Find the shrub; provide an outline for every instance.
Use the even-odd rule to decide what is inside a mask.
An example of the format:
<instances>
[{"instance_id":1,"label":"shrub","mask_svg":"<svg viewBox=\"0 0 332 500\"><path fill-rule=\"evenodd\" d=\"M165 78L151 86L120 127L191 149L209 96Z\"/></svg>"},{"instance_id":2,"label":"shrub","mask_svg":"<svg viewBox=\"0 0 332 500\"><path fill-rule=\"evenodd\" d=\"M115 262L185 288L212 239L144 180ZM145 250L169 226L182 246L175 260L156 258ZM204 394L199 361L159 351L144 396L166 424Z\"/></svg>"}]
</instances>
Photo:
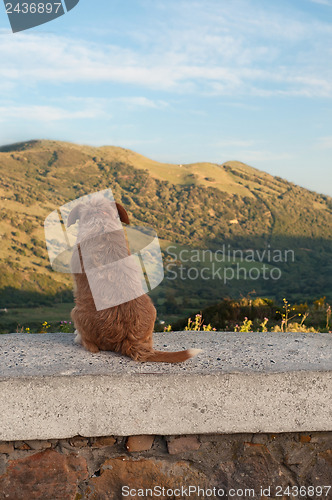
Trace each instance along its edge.
<instances>
[{"instance_id":1,"label":"shrub","mask_svg":"<svg viewBox=\"0 0 332 500\"><path fill-rule=\"evenodd\" d=\"M291 322L293 323L289 323L286 330L278 325L277 325L271 329L271 331L276 332L295 332L314 333L319 333L316 329L312 327L308 327L303 324L302 324L295 322Z\"/></svg>"}]
</instances>

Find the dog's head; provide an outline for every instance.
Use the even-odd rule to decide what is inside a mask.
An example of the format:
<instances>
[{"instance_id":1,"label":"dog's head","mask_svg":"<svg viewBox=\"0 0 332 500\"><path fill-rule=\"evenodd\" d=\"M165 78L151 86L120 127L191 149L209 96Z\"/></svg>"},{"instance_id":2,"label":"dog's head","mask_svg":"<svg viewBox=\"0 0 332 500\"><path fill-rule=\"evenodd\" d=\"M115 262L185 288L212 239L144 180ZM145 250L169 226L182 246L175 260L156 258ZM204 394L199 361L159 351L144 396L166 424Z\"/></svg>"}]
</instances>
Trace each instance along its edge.
<instances>
[{"instance_id":1,"label":"dog's head","mask_svg":"<svg viewBox=\"0 0 332 500\"><path fill-rule=\"evenodd\" d=\"M143 294L141 279L141 270L135 258L131 258L131 254L125 232L121 222L129 224L129 218L125 209L119 204L100 195L97 195L86 201L75 206L69 214L67 222L68 227L78 222L77 238L71 260L71 269L76 278L79 290L82 273L86 275L97 310L105 309L128 301Z\"/></svg>"},{"instance_id":2,"label":"dog's head","mask_svg":"<svg viewBox=\"0 0 332 500\"><path fill-rule=\"evenodd\" d=\"M78 220L77 238L75 243L79 245L85 269L97 268L123 258L127 257L130 253L121 221L129 225L129 218L125 209L119 204L98 194L87 200L76 205L69 214L67 222L67 227L73 226ZM79 269L77 248L75 248L72 255L71 266L72 270Z\"/></svg>"},{"instance_id":3,"label":"dog's head","mask_svg":"<svg viewBox=\"0 0 332 500\"><path fill-rule=\"evenodd\" d=\"M96 197L84 203L79 203L73 208L69 214L67 222L67 228L79 221L82 226L96 224L96 225L103 224L110 224L113 220L115 224L119 219L126 224L130 224L129 218L127 213L123 206L118 203L109 200L103 197Z\"/></svg>"}]
</instances>

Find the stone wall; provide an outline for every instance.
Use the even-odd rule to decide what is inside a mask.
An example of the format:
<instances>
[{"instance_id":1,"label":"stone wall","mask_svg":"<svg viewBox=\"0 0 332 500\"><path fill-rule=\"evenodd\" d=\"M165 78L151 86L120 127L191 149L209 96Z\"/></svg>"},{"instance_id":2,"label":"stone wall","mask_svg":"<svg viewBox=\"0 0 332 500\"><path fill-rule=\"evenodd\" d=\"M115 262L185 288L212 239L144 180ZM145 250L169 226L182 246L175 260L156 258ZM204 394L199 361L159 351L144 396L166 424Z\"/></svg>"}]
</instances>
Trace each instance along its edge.
<instances>
[{"instance_id":1,"label":"stone wall","mask_svg":"<svg viewBox=\"0 0 332 500\"><path fill-rule=\"evenodd\" d=\"M212 498L230 499L261 498L302 500L321 498L332 499L332 432L313 432L308 433L260 434L223 434L171 436L149 435L122 437L113 436L92 438L78 437L57 440L0 442L0 499L17 500L77 500L81 499L110 500L145 498L187 499Z\"/></svg>"}]
</instances>

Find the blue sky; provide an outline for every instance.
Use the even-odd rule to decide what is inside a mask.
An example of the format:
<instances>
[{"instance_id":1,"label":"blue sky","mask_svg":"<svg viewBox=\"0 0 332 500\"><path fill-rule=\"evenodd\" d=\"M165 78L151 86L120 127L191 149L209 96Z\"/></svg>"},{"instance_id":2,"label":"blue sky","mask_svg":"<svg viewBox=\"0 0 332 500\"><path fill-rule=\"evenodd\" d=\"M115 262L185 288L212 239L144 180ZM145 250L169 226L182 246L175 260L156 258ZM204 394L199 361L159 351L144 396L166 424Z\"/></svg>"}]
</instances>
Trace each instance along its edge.
<instances>
[{"instance_id":1,"label":"blue sky","mask_svg":"<svg viewBox=\"0 0 332 500\"><path fill-rule=\"evenodd\" d=\"M222 163L228 160L238 160L316 191L332 195L332 0L126 0L103 0L95 1L82 0L71 12L47 24L24 32L12 34L4 7L0 4L0 144L35 138L47 138L94 145L117 145L129 148L156 160L177 163L204 161Z\"/></svg>"}]
</instances>

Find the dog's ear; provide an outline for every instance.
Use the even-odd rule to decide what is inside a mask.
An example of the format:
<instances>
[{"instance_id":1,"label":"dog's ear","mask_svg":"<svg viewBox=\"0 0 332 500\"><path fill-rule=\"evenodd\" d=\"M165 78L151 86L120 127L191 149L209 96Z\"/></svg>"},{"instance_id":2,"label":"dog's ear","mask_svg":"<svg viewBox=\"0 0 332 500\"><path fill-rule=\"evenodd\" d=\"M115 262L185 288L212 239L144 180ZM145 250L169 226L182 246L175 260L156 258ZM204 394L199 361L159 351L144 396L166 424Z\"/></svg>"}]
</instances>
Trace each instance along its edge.
<instances>
[{"instance_id":1,"label":"dog's ear","mask_svg":"<svg viewBox=\"0 0 332 500\"><path fill-rule=\"evenodd\" d=\"M129 218L127 213L125 209L118 203L116 203L116 207L118 211L121 222L123 222L126 224L130 224Z\"/></svg>"},{"instance_id":2,"label":"dog's ear","mask_svg":"<svg viewBox=\"0 0 332 500\"><path fill-rule=\"evenodd\" d=\"M69 214L67 221L67 228L74 224L80 218L80 214L81 204L77 204L71 211Z\"/></svg>"}]
</instances>

